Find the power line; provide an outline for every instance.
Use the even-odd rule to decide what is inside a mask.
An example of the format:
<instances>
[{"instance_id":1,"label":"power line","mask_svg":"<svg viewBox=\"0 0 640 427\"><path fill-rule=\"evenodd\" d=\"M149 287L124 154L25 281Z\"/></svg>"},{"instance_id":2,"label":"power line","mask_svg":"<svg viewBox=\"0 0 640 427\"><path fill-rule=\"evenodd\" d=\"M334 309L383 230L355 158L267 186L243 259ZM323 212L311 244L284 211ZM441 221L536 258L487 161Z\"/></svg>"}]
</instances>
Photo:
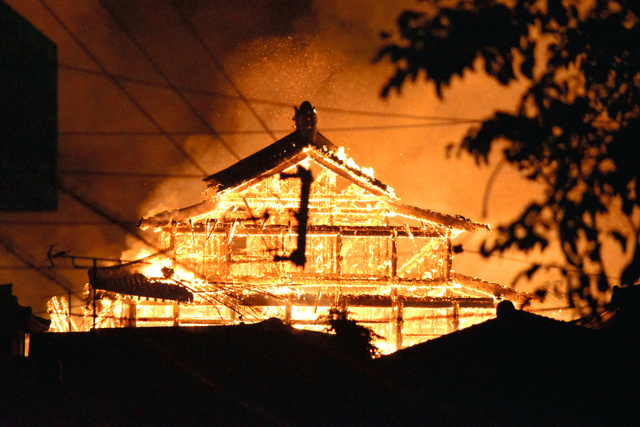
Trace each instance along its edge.
<instances>
[{"instance_id":1,"label":"power line","mask_svg":"<svg viewBox=\"0 0 640 427\"><path fill-rule=\"evenodd\" d=\"M60 131L58 135L65 136L76 136L119 137L130 137L134 136L147 137L155 137L164 136L163 133L151 131ZM242 130L238 131L216 131L219 135L227 134L225 135L244 134L264 134L265 130ZM195 131L167 132L167 133L174 136L186 136L203 135L201 131L193 130ZM280 132L291 132L289 131L281 130Z\"/></svg>"},{"instance_id":2,"label":"power line","mask_svg":"<svg viewBox=\"0 0 640 427\"><path fill-rule=\"evenodd\" d=\"M346 131L350 132L359 131L366 131L389 130L400 129L423 128L436 127L449 126L466 125L475 123L475 121L464 121L460 120L455 122L445 122L427 123L417 124L395 125L366 126L338 128L322 128L321 131L326 132L339 132Z\"/></svg>"},{"instance_id":3,"label":"power line","mask_svg":"<svg viewBox=\"0 0 640 427\"><path fill-rule=\"evenodd\" d=\"M400 113L380 112L361 110L354 110L331 107L319 106L315 106L315 110L331 113L388 118L436 121L454 124L458 123L465 124L478 124L484 121L480 119L421 115ZM179 86L175 86L178 90L184 93L189 93L232 100L243 101L239 96L209 90L190 88ZM120 75L110 74L111 77L121 81L142 85L164 89L171 89L169 85L142 79ZM246 100L252 104L260 104L286 108L291 108L295 103L268 100L259 98L254 98L246 97ZM59 68L77 72L105 77L102 72L62 63L58 63Z\"/></svg>"},{"instance_id":4,"label":"power line","mask_svg":"<svg viewBox=\"0 0 640 427\"><path fill-rule=\"evenodd\" d=\"M34 271L47 270L51 271L56 270L74 270L80 272L84 271L76 267L68 266L37 266L38 265L30 266L26 266L0 266L0 270L17 270L15 271L25 270Z\"/></svg>"},{"instance_id":5,"label":"power line","mask_svg":"<svg viewBox=\"0 0 640 427\"><path fill-rule=\"evenodd\" d=\"M78 221L69 222L59 221L40 221L18 220L0 220L0 225L9 225L32 226L44 226L67 227L91 227L98 226L102 227L107 226L111 226L116 225L108 222L100 222L92 221L94 222L84 221L86 222ZM125 223L129 223L132 227L138 223L138 219L134 221L124 221Z\"/></svg>"},{"instance_id":6,"label":"power line","mask_svg":"<svg viewBox=\"0 0 640 427\"><path fill-rule=\"evenodd\" d=\"M190 31L209 58L222 75L254 116L260 124L269 134L274 140L277 140L276 136L270 131L268 126L258 114L248 100L243 94L233 80L225 70L221 62L216 57L208 46L200 36L191 22L182 12L173 1L170 1L171 6L176 10L180 18Z\"/></svg>"},{"instance_id":7,"label":"power line","mask_svg":"<svg viewBox=\"0 0 640 427\"><path fill-rule=\"evenodd\" d=\"M129 234L149 248L157 252L161 252L158 247L136 231L134 227L127 223L118 219L116 216L111 214L97 204L82 197L77 192L60 182L59 187L60 191L67 194L80 204L92 212L104 218L113 224L118 226L125 232ZM216 297L212 295L207 296L215 302L226 306L240 314L235 304L236 297L225 291L224 287L218 285L218 290L221 291L220 296ZM176 263L186 270L191 272L196 275L200 274L195 272L191 266L183 263ZM254 287L255 291L269 295L271 294Z\"/></svg>"},{"instance_id":8,"label":"power line","mask_svg":"<svg viewBox=\"0 0 640 427\"><path fill-rule=\"evenodd\" d=\"M319 129L322 132L347 132L368 131L413 129L449 126L469 125L475 123L475 121L465 121L462 120L454 122L444 122L413 124L368 126L342 127L330 128L332 127L323 127ZM61 131L58 135L67 136L106 137L163 137L165 133L145 131ZM221 135L239 135L262 134L267 133L263 130L237 130L235 131L216 131ZM168 134L178 136L191 136L203 134L198 131L184 131L182 132L168 132ZM274 132L286 134L291 132L291 129L283 130L275 130Z\"/></svg>"},{"instance_id":9,"label":"power line","mask_svg":"<svg viewBox=\"0 0 640 427\"><path fill-rule=\"evenodd\" d=\"M238 101L243 101L239 96L209 90L190 88L180 86L176 86L177 89L184 93L189 93L206 96L223 98ZM152 87L164 89L171 89L170 85L163 83L154 82L147 80L133 77L121 76L123 75L110 74L110 76L124 82L127 82ZM105 77L102 72L81 67L62 63L58 63L59 68L80 73ZM248 101L252 103L263 104L281 107L291 108L293 104L284 102L267 100L254 98L247 98Z\"/></svg>"},{"instance_id":10,"label":"power line","mask_svg":"<svg viewBox=\"0 0 640 427\"><path fill-rule=\"evenodd\" d=\"M128 29L109 7L105 4L104 0L99 0L101 5L131 42L139 51L142 55L151 65L156 72L161 76L164 81L178 96L190 111L211 134L238 160L242 159L239 155L218 133L211 125L196 109L186 98L182 92L174 85L168 77L156 63L146 49L142 46Z\"/></svg>"},{"instance_id":11,"label":"power line","mask_svg":"<svg viewBox=\"0 0 640 427\"><path fill-rule=\"evenodd\" d=\"M587 273L582 270L572 267L564 266L556 264L532 261L511 257L506 256L502 254L496 254L494 253L486 255L480 251L468 249L464 249L463 252L466 252L480 255L485 258L489 257L493 257L503 259L509 261L517 262L530 265L532 267L537 266L547 268L552 268L562 270L573 273L586 276L599 276L599 273ZM618 281L621 279L619 277L609 276L604 276L608 279Z\"/></svg>"},{"instance_id":12,"label":"power line","mask_svg":"<svg viewBox=\"0 0 640 427\"><path fill-rule=\"evenodd\" d=\"M209 175L201 165L173 138L133 96L122 84L119 80L113 77L98 59L88 48L71 30L44 0L39 0L40 3L54 19L76 43L83 51L88 56L89 56L102 72L125 96L159 131L163 133L167 140L173 144L176 149L200 171L205 177Z\"/></svg>"},{"instance_id":13,"label":"power line","mask_svg":"<svg viewBox=\"0 0 640 427\"><path fill-rule=\"evenodd\" d=\"M30 256L22 253L15 247L15 243L7 236L0 236L0 245L15 258L30 268L30 270L34 271L52 282L57 286L69 293L73 293L73 284L67 281L67 279L60 276L48 269L42 269L37 266L34 260L32 260ZM78 296L78 291L74 293Z\"/></svg>"},{"instance_id":14,"label":"power line","mask_svg":"<svg viewBox=\"0 0 640 427\"><path fill-rule=\"evenodd\" d=\"M111 171L100 171L78 170L60 170L59 173L66 175L84 175L97 176L120 177L132 177L166 179L202 179L202 175L196 174L180 174L158 173L127 172Z\"/></svg>"},{"instance_id":15,"label":"power line","mask_svg":"<svg viewBox=\"0 0 640 427\"><path fill-rule=\"evenodd\" d=\"M471 123L482 123L484 120L475 119L471 119L437 116L430 116L396 113L388 113L357 110L353 110L328 107L316 107L317 110L322 110L328 112L354 115L358 115L380 117L389 117L422 120L429 120L450 122L457 123L459 122L464 124Z\"/></svg>"}]
</instances>

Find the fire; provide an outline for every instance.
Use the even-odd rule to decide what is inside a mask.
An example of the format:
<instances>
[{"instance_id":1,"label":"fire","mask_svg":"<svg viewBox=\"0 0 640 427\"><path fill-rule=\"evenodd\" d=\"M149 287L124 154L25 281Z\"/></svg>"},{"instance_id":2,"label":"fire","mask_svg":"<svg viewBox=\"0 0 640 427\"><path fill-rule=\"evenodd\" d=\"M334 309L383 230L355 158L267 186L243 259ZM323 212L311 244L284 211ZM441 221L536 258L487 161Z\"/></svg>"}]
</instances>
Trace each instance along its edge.
<instances>
[{"instance_id":1,"label":"fire","mask_svg":"<svg viewBox=\"0 0 640 427\"><path fill-rule=\"evenodd\" d=\"M299 329L326 330L329 309L339 307L383 338L375 343L383 354L481 322L494 315L497 303L505 297L521 304L532 296L477 279L452 272L452 240L460 233L489 227L466 219L401 204L392 189L375 179L372 169L361 168L340 149L315 130L315 114L305 102L296 112L303 115L303 128L233 166L207 178L207 199L198 205L157 214L141 221L141 230L150 234L157 253L149 255L147 246L127 256L140 261L91 270L86 312L80 326L72 322L64 301L51 300L50 311L55 330L86 330L90 328L236 324L276 317Z\"/></svg>"}]
</instances>

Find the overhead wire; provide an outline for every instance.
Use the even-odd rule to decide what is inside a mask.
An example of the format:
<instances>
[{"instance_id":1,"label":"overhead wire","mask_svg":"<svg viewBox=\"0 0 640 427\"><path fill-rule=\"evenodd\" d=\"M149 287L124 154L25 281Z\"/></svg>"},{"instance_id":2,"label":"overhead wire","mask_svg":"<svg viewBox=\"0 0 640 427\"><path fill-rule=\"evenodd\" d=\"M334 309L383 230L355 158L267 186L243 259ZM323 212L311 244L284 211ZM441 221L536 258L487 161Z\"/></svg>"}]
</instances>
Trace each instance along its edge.
<instances>
[{"instance_id":1,"label":"overhead wire","mask_svg":"<svg viewBox=\"0 0 640 427\"><path fill-rule=\"evenodd\" d=\"M158 123L126 89L118 80L113 78L105 67L90 50L71 30L62 19L44 0L39 0L42 6L78 45L94 62L100 69L103 75L109 78L123 93L168 140L190 160L192 164L202 172L205 177L208 175L204 169L180 146L162 126ZM60 191L69 195L77 202L94 213L106 219L111 223L118 226L127 233L131 235L149 247L158 250L154 245L138 233L131 227L130 223L123 222L114 216L109 214L106 210L84 198L75 191L65 185L60 181L58 187ZM229 147L226 148L240 160L240 157ZM216 302L221 303L229 307L230 305L216 299ZM30 264L33 268L37 268L35 264ZM164 75L160 70L159 74ZM230 308L235 310L234 306Z\"/></svg>"},{"instance_id":2,"label":"overhead wire","mask_svg":"<svg viewBox=\"0 0 640 427\"><path fill-rule=\"evenodd\" d=\"M0 220L0 225L10 225L33 226L45 226L68 227L96 226L111 226L116 225L108 222L103 222L75 221L71 222L57 221L41 221L19 220ZM137 224L138 220L134 221L122 221L127 222L133 225Z\"/></svg>"},{"instance_id":3,"label":"overhead wire","mask_svg":"<svg viewBox=\"0 0 640 427\"><path fill-rule=\"evenodd\" d=\"M103 75L109 79L123 94L165 137L184 157L206 177L208 173L166 130L136 99L119 80L113 77L101 62L91 51L65 23L59 15L49 6L45 0L39 0L40 4L49 14L64 30L74 41L81 49L95 64L102 71Z\"/></svg>"},{"instance_id":4,"label":"overhead wire","mask_svg":"<svg viewBox=\"0 0 640 427\"><path fill-rule=\"evenodd\" d=\"M174 1L169 1L171 5L178 14L181 20L190 31L210 60L240 98L260 124L269 134L275 141L278 139L270 130L268 126L253 107L247 98L243 94L230 76L226 71L221 63L207 44L197 31L190 20L186 16L175 3Z\"/></svg>"},{"instance_id":5,"label":"overhead wire","mask_svg":"<svg viewBox=\"0 0 640 427\"><path fill-rule=\"evenodd\" d=\"M171 81L165 72L158 66L149 53L138 41L131 32L117 16L112 9L107 6L104 0L99 0L99 3L129 40L149 63L156 72L179 98L186 106L193 116L197 118L204 127L224 146L226 150L234 156L238 160L243 159L231 146L196 109L193 105L175 85Z\"/></svg>"},{"instance_id":6,"label":"overhead wire","mask_svg":"<svg viewBox=\"0 0 640 427\"><path fill-rule=\"evenodd\" d=\"M64 169L59 171L60 174L67 175L90 175L97 176L120 177L124 177L129 178L134 177L147 178L170 179L172 178L177 179L202 179L202 176L197 174L157 173L132 172L108 171L73 170Z\"/></svg>"},{"instance_id":7,"label":"overhead wire","mask_svg":"<svg viewBox=\"0 0 640 427\"><path fill-rule=\"evenodd\" d=\"M564 266L557 264L540 261L534 261L522 259L506 256L502 254L496 254L492 253L487 256L478 250L467 249L463 249L463 253L466 252L480 255L486 258L489 257L494 257L506 260L530 265L531 267L538 266L542 268L552 268L566 271L571 273L575 273L581 275L594 277L601 275L598 273L588 273L574 267ZM608 280L620 281L620 277L609 276L605 276Z\"/></svg>"},{"instance_id":8,"label":"overhead wire","mask_svg":"<svg viewBox=\"0 0 640 427\"><path fill-rule=\"evenodd\" d=\"M174 1L170 1L169 3L177 13L183 23L189 30L207 56L244 104L266 132L271 136L274 141L279 140L267 124L257 112L231 77L226 71L223 65L218 59L211 48L206 43L191 21L183 12ZM272 250L268 246L265 241L268 250Z\"/></svg>"},{"instance_id":9,"label":"overhead wire","mask_svg":"<svg viewBox=\"0 0 640 427\"><path fill-rule=\"evenodd\" d=\"M435 121L441 122L453 125L458 124L478 124L484 121L480 119L454 117L423 115L412 114L346 109L316 105L314 108L318 111L322 111L330 113L338 113L342 114L388 118ZM240 101L244 100L236 95L227 94L203 89L190 88L176 85L177 89L182 92ZM164 89L170 89L169 85L138 78L119 75L114 74L110 74L111 77L120 80L120 81ZM286 108L292 108L295 103L276 101L258 98L248 97L244 98L251 104L259 104L268 105ZM59 68L86 74L105 77L102 72L68 64L58 63Z\"/></svg>"},{"instance_id":10,"label":"overhead wire","mask_svg":"<svg viewBox=\"0 0 640 427\"><path fill-rule=\"evenodd\" d=\"M74 285L62 276L49 269L40 268L30 256L21 252L16 246L12 239L6 235L2 235L0 238L0 246L4 248L6 252L10 254L15 258L27 266L32 271L34 271L48 280L68 293L72 293L76 295L81 294L77 291L73 291Z\"/></svg>"},{"instance_id":11,"label":"overhead wire","mask_svg":"<svg viewBox=\"0 0 640 427\"><path fill-rule=\"evenodd\" d=\"M238 96L209 90L190 88L176 85L177 89L184 93L188 93L200 95L205 95L211 97L216 97L239 101L243 100ZM149 80L138 78L119 75L111 74L112 77L121 81L141 85L163 89L170 89L171 87L165 83L153 82ZM94 75L104 77L102 72L68 64L61 63L57 64L60 69L72 71L80 73ZM291 108L292 104L290 103L278 101L272 101L254 98L246 98L250 103L263 104L282 107Z\"/></svg>"},{"instance_id":12,"label":"overhead wire","mask_svg":"<svg viewBox=\"0 0 640 427\"><path fill-rule=\"evenodd\" d=\"M324 127L320 129L323 132L343 132L366 131L421 128L466 125L476 123L472 120L466 121L461 120L454 122L440 122L411 124L389 125L367 126L343 127ZM62 131L58 134L65 136L80 136L103 137L130 137L134 136L145 137L164 136L164 134L157 132L133 131ZM221 135L263 134L267 132L261 130L236 130L232 131L216 131ZM193 131L167 132L171 135L186 136L200 135L203 133L195 130ZM290 133L292 129L282 129L273 131L279 133Z\"/></svg>"},{"instance_id":13,"label":"overhead wire","mask_svg":"<svg viewBox=\"0 0 640 427\"><path fill-rule=\"evenodd\" d=\"M335 113L354 115L381 117L388 117L409 119L422 120L436 120L454 123L460 122L465 123L482 123L482 120L440 116L428 116L411 114L399 113L378 112L359 110L354 110L330 107L316 107L316 109L328 112Z\"/></svg>"},{"instance_id":14,"label":"overhead wire","mask_svg":"<svg viewBox=\"0 0 640 427\"><path fill-rule=\"evenodd\" d=\"M149 248L157 252L161 252L159 248L139 233L128 223L120 220L114 215L108 212L97 204L81 196L74 190L60 182L59 187L60 191L67 194L80 204L92 212L106 219L111 223L120 227L124 231ZM211 296L211 298L216 302L226 306L235 311L238 310L234 307L223 301ZM191 270L189 266L183 265L181 266L187 270ZM224 289L219 289L222 291L224 296L229 297L224 293Z\"/></svg>"},{"instance_id":15,"label":"overhead wire","mask_svg":"<svg viewBox=\"0 0 640 427\"><path fill-rule=\"evenodd\" d=\"M171 141L185 156L193 164L206 176L207 172L175 141L170 137L177 134L166 131L134 98L118 80L128 78L112 76L106 69L78 38L70 30L48 5L44 0L40 0L41 4L96 64L101 70L100 74L110 79L125 95L159 130L157 135L165 137ZM348 110L324 107L316 107L329 112L339 112L345 114L355 114L385 117L392 117L418 119L442 120L442 123L427 123L419 125L378 126L345 128L325 129L325 131L353 131L432 126L439 126L478 123L480 120L472 120L442 117L428 118L424 116L395 114ZM198 177L198 175L188 175L129 173L98 171L63 171L63 173L76 174L88 174L110 176L135 176L148 177L174 177L191 178ZM234 133L262 133L267 132L275 138L274 134L259 117L251 107L251 102L258 102L269 103L273 105L290 106L289 104L262 100L251 100L243 96L238 89L238 98L245 102L265 128L264 131L238 131ZM191 23L180 13L182 19L191 30L198 41L208 54L213 63L220 66L221 73L228 78L233 87L237 89L220 63L210 51ZM131 233L131 222L123 222L103 214L99 210L90 209L99 214L110 221L100 225L116 225L123 228L126 232ZM189 91L190 89L179 88L171 83L160 69L159 74L164 76L167 84L161 87L169 87L177 93ZM68 190L64 190L82 204L87 206L78 196ZM133 82L150 84L139 79L128 79ZM216 131L209 125L214 135L222 133ZM197 111L192 112L205 121ZM221 93L214 96L226 96ZM65 134L72 135L72 131ZM209 95L213 92L206 91ZM233 154L239 159L238 154ZM70 70L74 68L67 66ZM189 105L188 101L184 102Z\"/></svg>"}]
</instances>

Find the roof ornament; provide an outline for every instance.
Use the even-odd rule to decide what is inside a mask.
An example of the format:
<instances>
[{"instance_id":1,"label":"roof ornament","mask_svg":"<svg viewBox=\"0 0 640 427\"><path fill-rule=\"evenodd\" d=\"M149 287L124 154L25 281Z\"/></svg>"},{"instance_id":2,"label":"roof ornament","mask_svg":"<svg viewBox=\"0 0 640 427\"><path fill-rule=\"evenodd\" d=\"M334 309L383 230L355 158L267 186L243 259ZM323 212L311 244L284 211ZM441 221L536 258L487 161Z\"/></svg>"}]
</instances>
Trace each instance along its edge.
<instances>
[{"instance_id":1,"label":"roof ornament","mask_svg":"<svg viewBox=\"0 0 640 427\"><path fill-rule=\"evenodd\" d=\"M294 107L295 112L295 116L294 116L296 131L300 137L306 141L315 142L316 138L316 132L317 118L315 109L309 101L305 101L298 107Z\"/></svg>"}]
</instances>

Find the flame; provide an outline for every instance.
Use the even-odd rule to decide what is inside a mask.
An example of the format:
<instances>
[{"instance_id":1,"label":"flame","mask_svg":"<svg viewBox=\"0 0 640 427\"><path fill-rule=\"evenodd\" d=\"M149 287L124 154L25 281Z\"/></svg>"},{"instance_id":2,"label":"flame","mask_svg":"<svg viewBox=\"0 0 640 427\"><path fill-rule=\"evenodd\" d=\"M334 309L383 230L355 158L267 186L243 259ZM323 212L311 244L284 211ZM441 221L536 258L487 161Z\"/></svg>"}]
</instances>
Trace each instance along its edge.
<instances>
[{"instance_id":1,"label":"flame","mask_svg":"<svg viewBox=\"0 0 640 427\"><path fill-rule=\"evenodd\" d=\"M449 277L451 237L457 230L445 229L439 224L404 216L386 205L389 195L376 195L322 167L314 160L307 158L283 171L289 173L301 165L315 170L311 191L304 267L274 260L294 251L298 233L291 223L292 213L299 208L300 180L282 180L276 175L216 196L210 211L154 227L158 245L155 255L149 245L135 244L122 258L141 260L139 272L151 283L183 287L193 294L193 302L178 301L100 291L87 294L92 301L86 305L81 322L73 321L65 300L53 298L48 304L53 330L62 332L94 328L235 324L277 317L296 328L326 331L328 311L339 304L345 305L354 320L371 329L382 338L373 343L385 354L478 323L494 316L494 297L467 287ZM372 169L358 167L342 147L330 154L361 179L375 179ZM457 296L481 298L485 306L459 307Z\"/></svg>"}]
</instances>

